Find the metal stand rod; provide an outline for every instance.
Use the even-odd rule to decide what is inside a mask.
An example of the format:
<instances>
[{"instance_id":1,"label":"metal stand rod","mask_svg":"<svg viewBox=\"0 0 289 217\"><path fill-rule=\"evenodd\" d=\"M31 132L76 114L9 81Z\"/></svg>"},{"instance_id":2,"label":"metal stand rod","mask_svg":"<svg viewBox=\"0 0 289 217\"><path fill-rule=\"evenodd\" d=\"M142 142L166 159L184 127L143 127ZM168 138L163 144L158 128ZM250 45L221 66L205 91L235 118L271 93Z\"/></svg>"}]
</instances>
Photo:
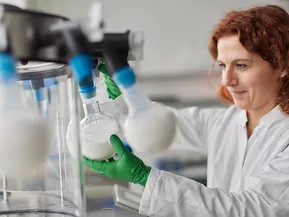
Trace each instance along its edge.
<instances>
[{"instance_id":1,"label":"metal stand rod","mask_svg":"<svg viewBox=\"0 0 289 217\"><path fill-rule=\"evenodd\" d=\"M5 202L8 202L9 196L8 198L7 185L7 180L5 175L2 176L3 188L3 198Z\"/></svg>"}]
</instances>

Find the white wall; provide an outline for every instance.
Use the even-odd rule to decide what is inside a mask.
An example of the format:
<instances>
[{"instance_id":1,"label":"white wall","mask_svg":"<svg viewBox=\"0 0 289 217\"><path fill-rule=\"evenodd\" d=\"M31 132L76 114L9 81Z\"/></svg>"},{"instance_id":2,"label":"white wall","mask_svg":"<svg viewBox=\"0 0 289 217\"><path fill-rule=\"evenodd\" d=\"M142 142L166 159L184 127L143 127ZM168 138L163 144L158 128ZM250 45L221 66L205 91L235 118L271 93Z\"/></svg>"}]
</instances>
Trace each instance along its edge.
<instances>
[{"instance_id":1,"label":"white wall","mask_svg":"<svg viewBox=\"0 0 289 217\"><path fill-rule=\"evenodd\" d=\"M26 8L27 4L27 0L0 0L0 3L6 4L10 4L21 8Z\"/></svg>"},{"instance_id":2,"label":"white wall","mask_svg":"<svg viewBox=\"0 0 289 217\"><path fill-rule=\"evenodd\" d=\"M251 5L273 3L286 5L289 2L285 0L187 0L103 0L104 4L105 22L107 31L124 31L127 29L144 31L145 35L145 46L144 59L141 70L138 74L141 76L172 75L176 75L198 73L207 73L208 69L211 64L211 60L207 48L208 39L212 28L226 11L237 8L247 7ZM89 7L92 0L29 0L31 7L55 13L74 18L84 17Z\"/></svg>"}]
</instances>

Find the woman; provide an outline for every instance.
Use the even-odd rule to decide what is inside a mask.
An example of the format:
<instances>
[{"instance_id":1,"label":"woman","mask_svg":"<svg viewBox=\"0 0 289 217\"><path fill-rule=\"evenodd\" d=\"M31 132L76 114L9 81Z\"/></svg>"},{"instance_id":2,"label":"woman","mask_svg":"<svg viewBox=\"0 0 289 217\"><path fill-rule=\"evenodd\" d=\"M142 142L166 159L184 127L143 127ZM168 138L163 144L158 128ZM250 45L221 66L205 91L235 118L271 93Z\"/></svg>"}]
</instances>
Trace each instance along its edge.
<instances>
[{"instance_id":1,"label":"woman","mask_svg":"<svg viewBox=\"0 0 289 217\"><path fill-rule=\"evenodd\" d=\"M256 217L267 216L274 217L289 216L289 102L289 15L282 9L276 6L269 5L256 7L246 10L229 12L216 27L211 36L209 47L212 56L222 69L222 84L219 92L220 98L233 104L227 109L199 109L195 107L174 111L178 120L179 130L174 145L179 144L184 145L189 149L207 150L208 156L208 166L207 187L195 181L153 168L148 167L138 158L125 150L121 141L115 136L111 136L111 141L119 156L119 160L114 162L100 162L84 159L85 164L97 172L113 178L125 180L145 186L140 206L140 213L149 216L159 216L201 217L205 216Z\"/></svg>"}]
</instances>

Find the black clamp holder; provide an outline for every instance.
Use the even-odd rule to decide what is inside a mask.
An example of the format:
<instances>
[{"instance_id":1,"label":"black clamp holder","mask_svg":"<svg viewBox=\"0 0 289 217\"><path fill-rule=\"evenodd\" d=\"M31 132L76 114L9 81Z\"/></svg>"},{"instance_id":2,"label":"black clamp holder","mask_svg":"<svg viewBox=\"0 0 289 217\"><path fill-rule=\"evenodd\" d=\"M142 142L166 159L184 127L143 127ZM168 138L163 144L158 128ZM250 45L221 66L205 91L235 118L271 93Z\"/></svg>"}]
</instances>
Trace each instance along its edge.
<instances>
[{"instance_id":1,"label":"black clamp holder","mask_svg":"<svg viewBox=\"0 0 289 217\"><path fill-rule=\"evenodd\" d=\"M110 73L113 75L114 71L127 65L129 60L135 60L134 56L129 53L134 46L143 46L143 40L135 41L135 34L129 31L122 33L103 33L103 37L102 40L96 41L91 41L83 31L80 25L77 28L77 22L71 21L64 17L46 13L23 9L8 5L2 4L4 11L4 20L7 27L8 41L8 47L16 58L22 63L25 64L29 61L51 62L63 64L67 64L71 56L80 52L86 52L90 54L97 65L97 58L104 58L104 60ZM66 22L76 26L75 28L54 28L57 26L66 25Z\"/></svg>"}]
</instances>

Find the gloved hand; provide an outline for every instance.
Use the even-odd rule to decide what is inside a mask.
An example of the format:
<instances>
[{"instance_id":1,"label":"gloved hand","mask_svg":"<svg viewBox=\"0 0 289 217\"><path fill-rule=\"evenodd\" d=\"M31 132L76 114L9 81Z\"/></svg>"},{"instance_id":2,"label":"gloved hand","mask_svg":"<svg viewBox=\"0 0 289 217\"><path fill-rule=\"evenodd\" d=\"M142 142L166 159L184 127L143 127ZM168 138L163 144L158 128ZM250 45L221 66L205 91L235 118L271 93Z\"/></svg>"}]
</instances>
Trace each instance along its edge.
<instances>
[{"instance_id":1,"label":"gloved hand","mask_svg":"<svg viewBox=\"0 0 289 217\"><path fill-rule=\"evenodd\" d=\"M108 94L110 98L114 99L121 95L121 91L120 90L116 84L111 77L103 60L101 58L101 62L98 66L98 69L101 73L104 79L107 89Z\"/></svg>"},{"instance_id":2,"label":"gloved hand","mask_svg":"<svg viewBox=\"0 0 289 217\"><path fill-rule=\"evenodd\" d=\"M125 147L121 140L115 135L110 136L110 142L117 153L119 159L115 161L114 160L109 162L105 161L99 161L91 160L85 157L84 156L83 163L90 168L95 172L99 174L102 174L111 178L131 182L145 186L150 172L151 168L145 165L142 160L137 157L128 151Z\"/></svg>"}]
</instances>

